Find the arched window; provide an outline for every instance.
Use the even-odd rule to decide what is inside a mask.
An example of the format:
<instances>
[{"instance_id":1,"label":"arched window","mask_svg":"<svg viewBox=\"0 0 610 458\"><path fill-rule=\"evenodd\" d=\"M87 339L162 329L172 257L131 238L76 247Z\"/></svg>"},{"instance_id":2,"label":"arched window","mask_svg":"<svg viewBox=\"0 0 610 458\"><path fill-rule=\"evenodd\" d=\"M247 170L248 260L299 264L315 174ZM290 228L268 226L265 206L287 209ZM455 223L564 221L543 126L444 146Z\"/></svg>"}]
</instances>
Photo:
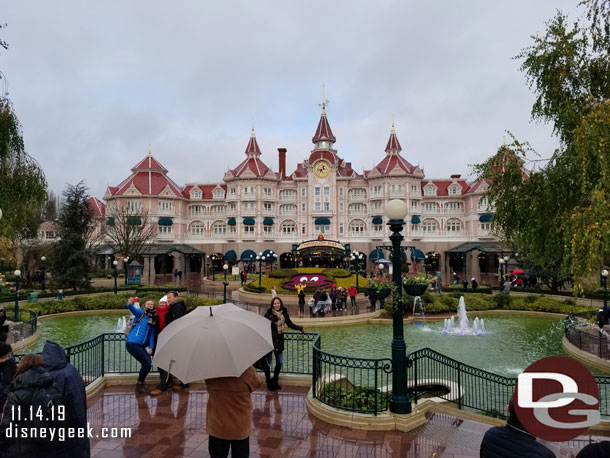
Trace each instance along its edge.
<instances>
[{"instance_id":1,"label":"arched window","mask_svg":"<svg viewBox=\"0 0 610 458\"><path fill-rule=\"evenodd\" d=\"M446 230L449 232L461 232L462 228L462 224L460 220L456 219L449 219L446 224Z\"/></svg>"},{"instance_id":2,"label":"arched window","mask_svg":"<svg viewBox=\"0 0 610 458\"><path fill-rule=\"evenodd\" d=\"M205 233L205 227L202 222L198 221L196 221L191 224L191 235L196 236L203 236Z\"/></svg>"},{"instance_id":3,"label":"arched window","mask_svg":"<svg viewBox=\"0 0 610 458\"><path fill-rule=\"evenodd\" d=\"M227 226L225 222L215 222L212 227L212 231L215 236L223 236L226 234L227 230Z\"/></svg>"},{"instance_id":4,"label":"arched window","mask_svg":"<svg viewBox=\"0 0 610 458\"><path fill-rule=\"evenodd\" d=\"M429 218L427 218L423 220L422 224L422 228L423 232L433 233L437 231L438 229L438 223L435 219Z\"/></svg>"},{"instance_id":5,"label":"arched window","mask_svg":"<svg viewBox=\"0 0 610 458\"><path fill-rule=\"evenodd\" d=\"M349 228L349 232L351 236L362 236L365 234L366 226L363 220L354 220L350 222Z\"/></svg>"},{"instance_id":6,"label":"arched window","mask_svg":"<svg viewBox=\"0 0 610 458\"><path fill-rule=\"evenodd\" d=\"M281 223L281 231L283 235L292 235L296 234L296 224L294 221L288 220Z\"/></svg>"}]
</instances>

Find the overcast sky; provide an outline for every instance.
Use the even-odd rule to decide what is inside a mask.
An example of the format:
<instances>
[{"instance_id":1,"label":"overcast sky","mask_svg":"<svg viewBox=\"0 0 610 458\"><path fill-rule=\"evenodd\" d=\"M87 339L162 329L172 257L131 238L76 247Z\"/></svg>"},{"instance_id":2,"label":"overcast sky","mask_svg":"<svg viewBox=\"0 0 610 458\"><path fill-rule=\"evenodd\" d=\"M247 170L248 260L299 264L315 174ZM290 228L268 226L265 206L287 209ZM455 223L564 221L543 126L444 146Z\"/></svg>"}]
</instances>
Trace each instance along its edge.
<instances>
[{"instance_id":1,"label":"overcast sky","mask_svg":"<svg viewBox=\"0 0 610 458\"><path fill-rule=\"evenodd\" d=\"M102 197L107 185L116 185L129 175L131 168L147 154L149 142L154 156L170 171L170 177L180 185L193 181L220 182L227 168L233 168L242 160L253 123L265 164L278 171L277 147L288 148L288 173L312 150L311 140L319 120L323 84L330 102L327 111L339 155L352 163L359 173L382 160L393 118L405 159L424 168L427 178L447 177L453 173L470 174L470 164L483 161L501 145L506 130L531 143L545 157L558 145L549 127L529 121L533 96L514 56L531 42L531 35L544 31L544 23L560 8L574 20L583 11L576 8L577 0L534 1L530 0L340 1L223 1L191 0L161 1L3 0L0 21L9 25L0 32L11 47L0 54L0 67L22 126L27 151L43 165L51 189L58 192L67 184L84 180L94 196Z\"/></svg>"}]
</instances>

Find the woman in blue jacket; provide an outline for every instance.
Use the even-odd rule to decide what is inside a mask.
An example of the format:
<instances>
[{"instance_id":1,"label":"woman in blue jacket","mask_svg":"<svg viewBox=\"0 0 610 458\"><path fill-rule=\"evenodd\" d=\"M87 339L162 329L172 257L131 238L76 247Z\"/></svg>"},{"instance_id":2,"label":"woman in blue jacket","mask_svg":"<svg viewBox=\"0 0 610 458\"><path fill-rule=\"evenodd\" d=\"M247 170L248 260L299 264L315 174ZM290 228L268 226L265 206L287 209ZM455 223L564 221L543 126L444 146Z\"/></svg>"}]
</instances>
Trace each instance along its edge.
<instances>
[{"instance_id":1,"label":"woman in blue jacket","mask_svg":"<svg viewBox=\"0 0 610 458\"><path fill-rule=\"evenodd\" d=\"M152 363L151 355L154 348L154 334L156 322L156 314L154 302L151 300L146 301L144 310L134 306L134 298L129 298L127 302L127 307L134 316L134 323L126 339L126 349L141 365L135 392L142 393L146 393L145 379L151 369Z\"/></svg>"}]
</instances>

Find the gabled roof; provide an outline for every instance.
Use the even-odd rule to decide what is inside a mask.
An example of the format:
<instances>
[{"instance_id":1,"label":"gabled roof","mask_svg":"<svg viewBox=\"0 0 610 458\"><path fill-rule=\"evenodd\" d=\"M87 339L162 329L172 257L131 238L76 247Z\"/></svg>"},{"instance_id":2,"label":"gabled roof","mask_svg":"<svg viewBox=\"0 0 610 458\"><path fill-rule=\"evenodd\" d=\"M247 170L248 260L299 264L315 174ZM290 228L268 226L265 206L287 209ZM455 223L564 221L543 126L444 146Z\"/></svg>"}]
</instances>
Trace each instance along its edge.
<instances>
[{"instance_id":1,"label":"gabled roof","mask_svg":"<svg viewBox=\"0 0 610 458\"><path fill-rule=\"evenodd\" d=\"M389 140L388 141L385 151L388 153L392 151L395 151L400 152L402 149L396 135L394 123L392 123L392 128Z\"/></svg>"},{"instance_id":2,"label":"gabled roof","mask_svg":"<svg viewBox=\"0 0 610 458\"><path fill-rule=\"evenodd\" d=\"M169 188L176 197L182 196L182 189L167 176L167 171L149 152L148 156L131 169L133 173L116 187L108 187L108 190L112 196L124 195L129 188L134 187L143 195L159 195L164 189Z\"/></svg>"},{"instance_id":3,"label":"gabled roof","mask_svg":"<svg viewBox=\"0 0 610 458\"><path fill-rule=\"evenodd\" d=\"M316 143L323 140L327 140L333 142L337 141L333 134L329 124L327 118L325 110L325 105L323 102L322 114L317 128L314 136L311 142Z\"/></svg>"},{"instance_id":4,"label":"gabled roof","mask_svg":"<svg viewBox=\"0 0 610 458\"><path fill-rule=\"evenodd\" d=\"M190 193L193 188L197 188L201 190L202 194L201 200L209 199L213 199L213 191L219 187L226 191L226 185L221 183L217 184L198 184L187 184L183 190L183 196L189 199L191 198ZM195 202L200 199L194 199L193 201Z\"/></svg>"},{"instance_id":5,"label":"gabled roof","mask_svg":"<svg viewBox=\"0 0 610 458\"><path fill-rule=\"evenodd\" d=\"M268 166L264 164L260 158L261 152L255 137L254 129L253 128L245 153L247 158L243 161L234 169L229 171L232 176L239 177L245 174L248 170L253 173L257 177L263 177L271 170Z\"/></svg>"},{"instance_id":6,"label":"gabled roof","mask_svg":"<svg viewBox=\"0 0 610 458\"><path fill-rule=\"evenodd\" d=\"M98 217L103 216L105 216L106 209L106 205L100 200L95 197L89 197L88 202L91 207L93 211L94 216Z\"/></svg>"},{"instance_id":7,"label":"gabled roof","mask_svg":"<svg viewBox=\"0 0 610 458\"><path fill-rule=\"evenodd\" d=\"M392 130L385 150L386 152L386 157L375 167L380 174L384 175L388 174L397 167L406 174L414 173L415 167L408 162L400 155L401 147L396 135L394 124L392 124Z\"/></svg>"},{"instance_id":8,"label":"gabled roof","mask_svg":"<svg viewBox=\"0 0 610 458\"><path fill-rule=\"evenodd\" d=\"M421 189L422 195L424 195L424 189L429 183L433 183L436 186L437 190L436 196L449 196L448 188L454 183L458 183L461 187L461 191L458 195L463 195L469 190L469 186L466 180L460 180L426 179L422 180Z\"/></svg>"}]
</instances>

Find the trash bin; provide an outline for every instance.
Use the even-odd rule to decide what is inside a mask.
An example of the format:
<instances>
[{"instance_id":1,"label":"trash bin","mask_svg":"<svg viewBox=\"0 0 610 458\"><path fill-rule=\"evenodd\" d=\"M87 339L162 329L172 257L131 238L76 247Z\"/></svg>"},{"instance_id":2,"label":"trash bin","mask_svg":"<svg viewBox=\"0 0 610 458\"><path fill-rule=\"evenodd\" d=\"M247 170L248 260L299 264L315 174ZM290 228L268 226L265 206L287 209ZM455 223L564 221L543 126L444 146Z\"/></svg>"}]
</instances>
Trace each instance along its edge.
<instances>
[{"instance_id":1,"label":"trash bin","mask_svg":"<svg viewBox=\"0 0 610 458\"><path fill-rule=\"evenodd\" d=\"M37 303L38 301L38 293L36 292L30 292L27 297L27 303Z\"/></svg>"}]
</instances>

